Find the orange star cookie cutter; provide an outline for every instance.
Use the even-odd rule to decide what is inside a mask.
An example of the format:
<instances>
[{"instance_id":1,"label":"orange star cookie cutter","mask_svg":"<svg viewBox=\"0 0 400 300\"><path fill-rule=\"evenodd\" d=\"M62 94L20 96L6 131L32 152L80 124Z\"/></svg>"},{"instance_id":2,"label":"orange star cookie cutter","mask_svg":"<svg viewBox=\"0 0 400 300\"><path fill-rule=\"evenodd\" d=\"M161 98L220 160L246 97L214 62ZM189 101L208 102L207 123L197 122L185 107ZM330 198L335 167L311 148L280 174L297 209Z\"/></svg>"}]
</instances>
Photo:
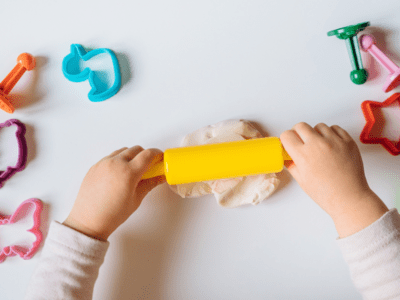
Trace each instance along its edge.
<instances>
[{"instance_id":1,"label":"orange star cookie cutter","mask_svg":"<svg viewBox=\"0 0 400 300\"><path fill-rule=\"evenodd\" d=\"M385 137L380 137L372 136L371 132L375 124L381 127L385 126L384 125L385 121L379 114L374 114L374 110L380 109L390 106L397 101L400 105L400 93L395 93L383 102L376 102L367 100L362 103L361 107L365 118L367 122L361 133L360 137L360 141L365 144L381 144L390 154L395 155L400 155L400 135L398 141L392 141Z\"/></svg>"}]
</instances>

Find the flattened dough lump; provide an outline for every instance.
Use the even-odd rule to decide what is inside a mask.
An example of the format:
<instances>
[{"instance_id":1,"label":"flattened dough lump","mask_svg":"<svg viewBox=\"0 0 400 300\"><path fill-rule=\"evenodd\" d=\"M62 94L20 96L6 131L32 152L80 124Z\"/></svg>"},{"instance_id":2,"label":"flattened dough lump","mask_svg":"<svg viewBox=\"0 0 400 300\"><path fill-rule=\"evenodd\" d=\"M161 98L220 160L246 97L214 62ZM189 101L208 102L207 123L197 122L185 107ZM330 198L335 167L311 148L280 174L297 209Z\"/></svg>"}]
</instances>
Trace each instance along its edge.
<instances>
[{"instance_id":1,"label":"flattened dough lump","mask_svg":"<svg viewBox=\"0 0 400 300\"><path fill-rule=\"evenodd\" d=\"M270 174L262 174L258 175L216 180L176 185L171 185L170 188L176 193L184 198L191 198L211 194L213 193L219 205L229 208L234 208L242 205L249 204L256 205L271 195L276 189L279 184L279 180L274 172ZM181 144L182 147L225 142L264 137L258 131L250 122L243 120L227 120L201 128L186 136Z\"/></svg>"}]
</instances>

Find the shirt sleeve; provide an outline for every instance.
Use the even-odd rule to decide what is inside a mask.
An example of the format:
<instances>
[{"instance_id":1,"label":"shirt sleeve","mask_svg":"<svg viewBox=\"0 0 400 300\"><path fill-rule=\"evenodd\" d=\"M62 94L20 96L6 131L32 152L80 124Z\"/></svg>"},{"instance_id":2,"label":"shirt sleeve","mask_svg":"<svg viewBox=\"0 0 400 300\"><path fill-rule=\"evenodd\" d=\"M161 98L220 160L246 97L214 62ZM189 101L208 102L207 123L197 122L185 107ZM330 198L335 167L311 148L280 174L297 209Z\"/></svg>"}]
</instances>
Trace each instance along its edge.
<instances>
[{"instance_id":1,"label":"shirt sleeve","mask_svg":"<svg viewBox=\"0 0 400 300\"><path fill-rule=\"evenodd\" d=\"M98 276L99 269L104 260L105 255L110 242L101 241L87 236L55 221L53 221L50 226L47 238L38 265L33 274L26 293L25 300L38 300L49 299L53 300L62 299L66 299L70 300L77 299L92 299L93 291L95 282Z\"/></svg>"},{"instance_id":2,"label":"shirt sleeve","mask_svg":"<svg viewBox=\"0 0 400 300\"><path fill-rule=\"evenodd\" d=\"M365 300L381 300L400 299L400 216L396 208L393 208L379 219L369 226L358 232L348 237L336 240L348 265L353 282Z\"/></svg>"}]
</instances>

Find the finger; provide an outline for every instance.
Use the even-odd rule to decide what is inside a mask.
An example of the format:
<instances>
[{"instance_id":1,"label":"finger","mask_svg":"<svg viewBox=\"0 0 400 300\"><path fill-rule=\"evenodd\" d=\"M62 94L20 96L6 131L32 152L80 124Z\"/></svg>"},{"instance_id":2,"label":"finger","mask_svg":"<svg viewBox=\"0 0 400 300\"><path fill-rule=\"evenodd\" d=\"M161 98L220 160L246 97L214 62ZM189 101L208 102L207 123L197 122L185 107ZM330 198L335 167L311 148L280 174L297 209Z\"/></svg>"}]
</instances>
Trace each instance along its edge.
<instances>
[{"instance_id":1,"label":"finger","mask_svg":"<svg viewBox=\"0 0 400 300\"><path fill-rule=\"evenodd\" d=\"M297 133L304 143L307 143L309 140L320 136L310 125L304 122L300 122L293 127L293 130Z\"/></svg>"},{"instance_id":2,"label":"finger","mask_svg":"<svg viewBox=\"0 0 400 300\"><path fill-rule=\"evenodd\" d=\"M337 137L337 136L333 130L328 126L324 123L319 123L314 127L315 131L319 133L322 137L328 138L332 138L330 139Z\"/></svg>"},{"instance_id":3,"label":"finger","mask_svg":"<svg viewBox=\"0 0 400 300\"><path fill-rule=\"evenodd\" d=\"M163 159L163 153L161 150L154 148L150 148L141 152L132 160L130 162L131 167L136 171L140 179L143 175L143 174L155 164L159 162Z\"/></svg>"},{"instance_id":4,"label":"finger","mask_svg":"<svg viewBox=\"0 0 400 300\"><path fill-rule=\"evenodd\" d=\"M142 200L152 189L153 189L159 185L165 183L166 181L165 176L158 176L156 177L143 180L140 181L136 189L136 191Z\"/></svg>"},{"instance_id":5,"label":"finger","mask_svg":"<svg viewBox=\"0 0 400 300\"><path fill-rule=\"evenodd\" d=\"M335 125L331 126L332 130L340 137L345 140L353 140L353 138L349 135L347 131L343 129L339 126L338 125Z\"/></svg>"},{"instance_id":6,"label":"finger","mask_svg":"<svg viewBox=\"0 0 400 300\"><path fill-rule=\"evenodd\" d=\"M291 158L296 157L297 154L301 146L305 145L304 144L300 137L298 135L294 130L287 130L280 135L280 138L282 145Z\"/></svg>"},{"instance_id":7,"label":"finger","mask_svg":"<svg viewBox=\"0 0 400 300\"><path fill-rule=\"evenodd\" d=\"M280 139L285 149L288 147L293 146L291 147L296 147L304 145L304 143L295 130L286 130L280 135Z\"/></svg>"},{"instance_id":8,"label":"finger","mask_svg":"<svg viewBox=\"0 0 400 300\"><path fill-rule=\"evenodd\" d=\"M102 160L106 159L111 158L119 154L125 150L129 148L125 147L123 147L123 148L116 150L110 154L104 157Z\"/></svg>"},{"instance_id":9,"label":"finger","mask_svg":"<svg viewBox=\"0 0 400 300\"><path fill-rule=\"evenodd\" d=\"M138 154L144 150L141 146L135 146L130 148L129 148L125 150L118 154L120 157L128 161L130 161L135 158Z\"/></svg>"}]
</instances>

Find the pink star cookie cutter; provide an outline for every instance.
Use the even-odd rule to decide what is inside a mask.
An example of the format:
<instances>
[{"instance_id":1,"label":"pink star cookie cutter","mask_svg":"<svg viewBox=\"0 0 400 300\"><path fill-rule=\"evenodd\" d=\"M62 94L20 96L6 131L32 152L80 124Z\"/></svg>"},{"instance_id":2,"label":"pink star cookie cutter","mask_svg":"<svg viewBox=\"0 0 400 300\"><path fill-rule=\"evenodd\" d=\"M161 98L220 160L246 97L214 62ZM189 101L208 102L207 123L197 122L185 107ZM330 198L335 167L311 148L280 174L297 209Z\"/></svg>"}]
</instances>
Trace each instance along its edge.
<instances>
[{"instance_id":1,"label":"pink star cookie cutter","mask_svg":"<svg viewBox=\"0 0 400 300\"><path fill-rule=\"evenodd\" d=\"M42 240L42 234L39 229L40 223L40 215L44 206L40 200L35 198L31 198L21 203L14 213L10 216L4 216L0 215L0 225L12 224L16 222L18 218L18 214L22 213L25 209L31 205L35 206L33 217L34 223L32 228L26 231L33 233L37 239L33 243L32 247L28 248L21 246L16 245L8 246L4 247L0 252L0 264L8 257L19 255L23 260L31 259L38 250Z\"/></svg>"},{"instance_id":2,"label":"pink star cookie cutter","mask_svg":"<svg viewBox=\"0 0 400 300\"><path fill-rule=\"evenodd\" d=\"M4 185L5 181L9 179L16 173L21 171L25 168L27 160L27 145L25 135L26 131L26 127L23 123L16 119L12 119L0 124L0 129L5 127L9 127L14 125L17 126L16 136L18 144L19 149L18 160L15 166L8 166L5 171L0 171L0 189Z\"/></svg>"},{"instance_id":3,"label":"pink star cookie cutter","mask_svg":"<svg viewBox=\"0 0 400 300\"><path fill-rule=\"evenodd\" d=\"M381 144L387 151L393 155L400 155L400 136L398 141L392 141L385 137L371 137L371 131L375 124L382 126L384 125L384 120L380 119L378 114L374 115L374 109L387 107L391 106L394 102L398 101L400 105L400 93L395 93L390 97L383 102L366 101L362 102L361 107L365 118L367 122L361 133L360 137L360 141L365 144Z\"/></svg>"}]
</instances>

